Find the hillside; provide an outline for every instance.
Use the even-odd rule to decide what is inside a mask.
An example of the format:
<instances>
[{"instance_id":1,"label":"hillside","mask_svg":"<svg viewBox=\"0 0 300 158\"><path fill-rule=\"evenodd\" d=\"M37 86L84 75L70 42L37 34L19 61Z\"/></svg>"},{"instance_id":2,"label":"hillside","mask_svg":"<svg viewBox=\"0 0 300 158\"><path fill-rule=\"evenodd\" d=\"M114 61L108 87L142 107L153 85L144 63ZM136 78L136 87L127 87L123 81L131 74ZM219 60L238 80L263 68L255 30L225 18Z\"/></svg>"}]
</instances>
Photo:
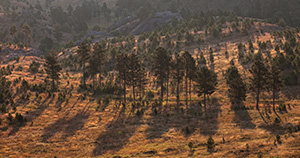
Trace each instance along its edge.
<instances>
[{"instance_id":1,"label":"hillside","mask_svg":"<svg viewBox=\"0 0 300 158\"><path fill-rule=\"evenodd\" d=\"M22 56L16 60L7 60L2 62L1 66L7 80L11 81L12 85L8 88L13 95L12 99L14 104L7 104L8 112L0 115L2 122L0 126L0 157L149 157L300 157L300 125L299 78L293 78L294 71L299 77L299 30L291 28L286 28L257 19L243 18L232 15L222 16L211 16L207 13L192 20L172 20L169 25L165 25L153 31L139 35L119 36L107 39L101 39L99 43L106 51L101 84L95 83L93 77L89 76L86 89L82 88L82 71L79 60L78 47L72 47L61 51L58 56L63 69L58 84L58 92L51 92L50 80L45 73L44 68L45 59L34 56ZM189 101L185 106L185 81L180 82L180 105L176 103L176 89L174 78L170 79L169 85L165 83L164 87L170 87L168 100L159 101L160 85L152 70L153 62L152 58L157 47L166 48L172 59L183 51L188 51L195 60L197 67L207 66L216 73L218 82L215 92L208 97L207 106L203 106L204 102L203 96L198 96L196 83L193 81ZM225 79L225 73L233 60L238 69L244 82L249 84L251 75L249 69L255 61L255 55L261 53L266 66L273 60L278 60L285 80L285 85L276 100L276 110L271 108L272 98L270 92L266 90L262 93L259 105L260 110L255 109L255 93L248 91L246 99L238 108L232 105L228 96L228 86ZM148 81L138 98L142 101L133 101L132 87L127 86L125 91L127 102L123 101L122 81L118 80L117 65L119 55L136 53L146 72ZM9 121L9 114L15 117L17 113L22 115L27 121ZM213 138L215 146L209 150L207 146L209 137ZM37 72L30 68L34 61L39 63ZM93 55L93 48L89 55ZM90 41L92 46L96 44ZM96 75L97 81L100 76ZM252 50L249 43L253 45Z\"/></svg>"},{"instance_id":2,"label":"hillside","mask_svg":"<svg viewBox=\"0 0 300 158\"><path fill-rule=\"evenodd\" d=\"M279 24L283 26L287 25L295 27L300 26L298 17L300 4L297 0L282 1L278 0L248 0L244 1L236 0L220 0L216 1L198 0L187 1L167 0L169 1L162 0L108 0L94 1L88 0L82 1L76 0L72 1L68 0L31 0L27 1L21 0L0 0L0 15L1 25L0 38L2 42L16 43L39 49L44 52L48 52L52 49L60 49L74 46L74 42L82 40L88 34L95 32L105 33L105 36L101 36L102 39L116 36L121 33L110 30L121 20L129 16L136 16L136 21L128 26L126 25L122 26L121 35L128 35L128 33L139 34L144 31L151 31L154 29L147 29L147 24L151 19L155 19L155 15L163 12L170 11L175 14L180 14L183 18L188 20L204 13L215 14L219 15L226 14L230 12L242 17L246 17L259 18L275 24ZM136 26L144 27L143 29L132 31L123 31L129 27L133 28ZM16 26L16 31L11 32L11 26ZM29 26L29 31L24 30L23 25Z\"/></svg>"}]
</instances>

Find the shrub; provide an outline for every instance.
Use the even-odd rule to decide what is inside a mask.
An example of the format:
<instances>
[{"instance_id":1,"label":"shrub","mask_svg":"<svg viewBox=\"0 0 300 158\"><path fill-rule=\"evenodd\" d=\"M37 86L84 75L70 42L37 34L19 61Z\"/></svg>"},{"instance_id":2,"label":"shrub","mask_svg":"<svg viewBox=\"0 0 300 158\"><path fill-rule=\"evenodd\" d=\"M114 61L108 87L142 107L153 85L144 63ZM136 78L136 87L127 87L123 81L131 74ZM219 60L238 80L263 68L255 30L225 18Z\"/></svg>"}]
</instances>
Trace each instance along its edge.
<instances>
[{"instance_id":1,"label":"shrub","mask_svg":"<svg viewBox=\"0 0 300 158\"><path fill-rule=\"evenodd\" d=\"M23 68L20 64L16 69L15 71L22 71L23 69Z\"/></svg>"},{"instance_id":2,"label":"shrub","mask_svg":"<svg viewBox=\"0 0 300 158\"><path fill-rule=\"evenodd\" d=\"M146 92L146 99L151 100L155 97L153 92L150 90Z\"/></svg>"},{"instance_id":3,"label":"shrub","mask_svg":"<svg viewBox=\"0 0 300 158\"><path fill-rule=\"evenodd\" d=\"M263 156L262 152L260 150L257 155L258 158L262 158Z\"/></svg>"},{"instance_id":4,"label":"shrub","mask_svg":"<svg viewBox=\"0 0 300 158\"><path fill-rule=\"evenodd\" d=\"M0 109L0 112L5 113L7 113L7 109L5 105L2 105Z\"/></svg>"},{"instance_id":5,"label":"shrub","mask_svg":"<svg viewBox=\"0 0 300 158\"><path fill-rule=\"evenodd\" d=\"M41 64L38 62L33 61L30 65L29 70L29 72L34 73L32 74L38 73L39 68Z\"/></svg>"},{"instance_id":6,"label":"shrub","mask_svg":"<svg viewBox=\"0 0 300 158\"><path fill-rule=\"evenodd\" d=\"M285 104L281 104L278 106L278 110L281 111L287 111L286 106Z\"/></svg>"},{"instance_id":7,"label":"shrub","mask_svg":"<svg viewBox=\"0 0 300 158\"><path fill-rule=\"evenodd\" d=\"M214 148L215 147L215 143L212 137L210 136L207 141L207 149L210 150Z\"/></svg>"},{"instance_id":8,"label":"shrub","mask_svg":"<svg viewBox=\"0 0 300 158\"><path fill-rule=\"evenodd\" d=\"M7 118L7 119L9 122L9 124L13 124L13 117L10 112Z\"/></svg>"},{"instance_id":9,"label":"shrub","mask_svg":"<svg viewBox=\"0 0 300 158\"><path fill-rule=\"evenodd\" d=\"M280 135L277 134L276 136L276 140L278 143L279 144L283 143L281 141L281 139Z\"/></svg>"},{"instance_id":10,"label":"shrub","mask_svg":"<svg viewBox=\"0 0 300 158\"><path fill-rule=\"evenodd\" d=\"M190 142L189 141L188 146L192 151L193 145L193 144L194 143Z\"/></svg>"},{"instance_id":11,"label":"shrub","mask_svg":"<svg viewBox=\"0 0 300 158\"><path fill-rule=\"evenodd\" d=\"M277 117L274 119L274 123L277 124L281 122Z\"/></svg>"}]
</instances>

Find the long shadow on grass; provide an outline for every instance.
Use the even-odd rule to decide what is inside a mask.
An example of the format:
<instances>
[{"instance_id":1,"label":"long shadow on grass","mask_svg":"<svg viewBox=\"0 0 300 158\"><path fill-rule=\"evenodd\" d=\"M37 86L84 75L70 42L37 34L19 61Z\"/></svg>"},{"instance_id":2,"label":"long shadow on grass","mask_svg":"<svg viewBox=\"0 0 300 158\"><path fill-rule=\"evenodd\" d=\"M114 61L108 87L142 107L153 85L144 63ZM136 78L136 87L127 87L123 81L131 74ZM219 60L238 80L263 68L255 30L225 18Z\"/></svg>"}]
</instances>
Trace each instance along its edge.
<instances>
[{"instance_id":1,"label":"long shadow on grass","mask_svg":"<svg viewBox=\"0 0 300 158\"><path fill-rule=\"evenodd\" d=\"M42 141L46 141L55 135L56 133L63 132L63 136L61 137L66 138L75 135L76 132L84 127L84 125L87 119L89 118L90 114L88 110L88 106L87 105L84 109L79 112L74 116L73 115L70 119L66 118L69 116L67 115L66 115L62 118L58 120L44 129L44 134L40 137L42 137Z\"/></svg>"},{"instance_id":2,"label":"long shadow on grass","mask_svg":"<svg viewBox=\"0 0 300 158\"><path fill-rule=\"evenodd\" d=\"M125 112L126 110L124 106L123 105L120 111L117 115L112 122L109 123L106 127L106 131L105 131L96 139L95 144L95 148L92 153L94 156L98 156L104 154L108 151L119 151L123 146L127 144L129 139L133 136L137 128L140 126L143 115L138 116L131 114L131 117L128 117ZM143 111L145 111L147 107L144 107Z\"/></svg>"},{"instance_id":3,"label":"long shadow on grass","mask_svg":"<svg viewBox=\"0 0 300 158\"><path fill-rule=\"evenodd\" d=\"M31 122L43 114L44 111L46 110L47 106L46 102L50 99L50 97L47 97L43 102L38 105L38 109L37 109L34 111L30 112L26 115L25 116L27 120L27 123L30 123ZM8 135L10 136L16 134L22 127L26 126L26 123L24 123L20 125L14 125L12 129L9 133ZM51 98L50 103L52 101L53 101L54 98ZM6 129L8 129L7 127Z\"/></svg>"},{"instance_id":4,"label":"long shadow on grass","mask_svg":"<svg viewBox=\"0 0 300 158\"><path fill-rule=\"evenodd\" d=\"M247 109L246 108L244 104L241 104L243 105L233 107L234 115L234 121L240 128L245 129L254 129L256 127L255 124L252 123L252 119L249 114Z\"/></svg>"},{"instance_id":5,"label":"long shadow on grass","mask_svg":"<svg viewBox=\"0 0 300 158\"><path fill-rule=\"evenodd\" d=\"M259 126L259 127L264 129L275 135L275 134L279 134L281 135L285 134L285 133L287 129L287 128L292 126L293 125L289 123L285 124L275 123L274 123L267 125L263 125Z\"/></svg>"},{"instance_id":6,"label":"long shadow on grass","mask_svg":"<svg viewBox=\"0 0 300 158\"><path fill-rule=\"evenodd\" d=\"M201 121L200 126L200 133L203 135L210 136L216 134L219 128L218 123L218 115L221 111L219 102L214 102L216 103L212 103L207 109L205 113L204 111L204 117Z\"/></svg>"},{"instance_id":7,"label":"long shadow on grass","mask_svg":"<svg viewBox=\"0 0 300 158\"><path fill-rule=\"evenodd\" d=\"M171 129L174 129L183 133L185 137L189 137L198 127L198 121L203 114L203 108L196 104L191 104L186 111L188 111L186 115L183 109L182 111L181 108L177 106L173 109L170 108L162 110L156 108L158 112L156 115L153 108L152 111L151 118L146 120L147 125L149 126L147 130L146 131L146 135L147 139L157 139L162 138L162 135L166 133ZM182 103L181 106L185 106Z\"/></svg>"}]
</instances>

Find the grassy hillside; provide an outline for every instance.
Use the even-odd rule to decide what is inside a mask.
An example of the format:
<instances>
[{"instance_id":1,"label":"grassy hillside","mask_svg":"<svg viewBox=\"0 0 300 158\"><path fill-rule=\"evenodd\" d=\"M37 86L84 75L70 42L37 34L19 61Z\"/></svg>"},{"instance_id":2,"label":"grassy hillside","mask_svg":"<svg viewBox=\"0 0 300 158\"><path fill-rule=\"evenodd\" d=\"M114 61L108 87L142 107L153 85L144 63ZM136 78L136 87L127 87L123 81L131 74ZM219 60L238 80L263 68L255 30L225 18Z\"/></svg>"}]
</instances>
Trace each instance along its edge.
<instances>
[{"instance_id":1,"label":"grassy hillside","mask_svg":"<svg viewBox=\"0 0 300 158\"><path fill-rule=\"evenodd\" d=\"M247 19L240 19L236 22L225 22L214 37L213 29L199 29L192 24L190 28L187 23L180 24L167 31L153 32L139 36L126 36L100 41L107 49L108 60L105 68L106 74L101 87L107 87L114 84L119 85L112 63L114 63L114 54L137 52L144 63L147 71L151 70L151 56L154 48L161 46L167 48L173 55L181 51L189 51L196 60L202 51L209 67L216 72L218 77L218 84L216 92L209 97L207 109L198 104L204 100L198 96L193 87L191 101L188 106L184 105L185 95L184 91L185 83L180 84L181 94L181 104L177 108L175 94L170 85L170 97L168 102L159 103L158 98L159 89L155 78L151 72L148 76L149 80L145 92L153 91L155 97L147 100L146 93L141 102L133 103L131 87L127 87L127 97L129 101L124 104L120 98L120 93L112 94L95 94L91 91L80 89L82 73L76 58L76 47L64 50L59 55L63 69L59 85L59 92L51 93L46 91L51 87L43 69L44 59L30 56L22 57L18 60L2 62L1 67L13 67L13 72L5 77L13 83L12 90L16 110L9 106L9 111L14 117L16 113L21 113L26 119L26 123L14 124L9 124L7 113L1 115L2 123L0 127L0 157L55 157L196 157L277 157L300 157L300 118L299 85L285 86L278 99L275 112L270 108L271 98L268 92L263 93L259 111L255 109L255 97L252 93L248 93L244 108L232 108L227 96L228 90L224 77L224 71L229 67L231 59L235 62L244 80L248 83L250 75L249 70L252 60L247 61L249 38L253 43L253 55L261 51L266 60L270 60L268 56L274 57L280 53L288 57L287 53L283 48L286 38L274 32L280 31L283 35L287 30L276 25L255 20L246 31L242 31L247 23ZM28 69L33 61L41 63L37 73L31 73ZM207 150L207 141L211 135L216 145L213 149ZM238 47L241 43L245 48L245 58L240 58ZM212 47L215 64L209 62L209 51ZM292 31L297 43L295 47L299 46L299 32ZM279 53L274 48L282 43ZM188 41L187 34L191 34L193 40ZM24 86L23 79L28 82L30 86ZM87 84L92 85L93 81L91 77ZM266 48L260 46L263 42L267 44ZM284 73L289 74L289 70L284 69ZM177 38L181 31L183 37ZM299 55L295 48L294 55ZM236 30L233 23L238 24ZM21 89L28 87L25 92ZM22 66L22 71L17 69ZM47 90L32 87L40 87Z\"/></svg>"}]
</instances>

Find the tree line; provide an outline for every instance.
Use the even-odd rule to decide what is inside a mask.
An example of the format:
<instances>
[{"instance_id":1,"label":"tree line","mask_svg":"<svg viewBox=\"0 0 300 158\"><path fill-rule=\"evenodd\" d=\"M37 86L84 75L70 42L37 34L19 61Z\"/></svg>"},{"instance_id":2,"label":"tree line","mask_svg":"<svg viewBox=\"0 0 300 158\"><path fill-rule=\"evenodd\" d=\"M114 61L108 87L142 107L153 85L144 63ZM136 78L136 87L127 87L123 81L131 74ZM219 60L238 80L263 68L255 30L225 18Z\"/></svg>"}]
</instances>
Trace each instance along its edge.
<instances>
[{"instance_id":1,"label":"tree line","mask_svg":"<svg viewBox=\"0 0 300 158\"><path fill-rule=\"evenodd\" d=\"M143 91L150 82L153 77L157 80L160 88L159 97L161 101L169 101L169 86L171 79L176 85L176 100L178 105L180 102L180 96L181 92L180 85L184 83L185 98L186 106L188 106L188 101L191 101L192 89L193 89L197 92L198 96L203 95L203 103L205 107L206 105L207 96L211 95L217 90L218 78L216 72L200 62L197 63L191 53L185 51L172 55L169 51L161 47L159 47L153 52L151 60L152 64L150 69L143 66L143 61L141 60L136 52L128 53L121 53L117 55L114 70L118 74L116 78L122 86L122 91L123 99L126 103L127 96L126 92L128 87L131 87L132 91L133 100L136 101L136 94L140 95L141 98ZM236 106L242 106L249 91L256 95L256 106L259 110L260 95L266 91L272 92L273 105L275 109L275 101L284 85L283 83L282 72L276 59L274 58L267 63L260 51L254 55L254 60L249 70L251 76L249 81L242 78L238 69L233 60L229 63L231 63L225 74L225 79L228 86L228 96L232 104ZM87 85L86 82L88 77L93 78L92 89L94 89L96 85L101 85L103 77L102 75L108 56L104 47L102 47L101 43L97 43L92 46L86 42L82 42L78 47L76 52L81 66L82 74L82 89L87 89ZM46 63L58 63L58 60L49 60L53 57L53 53L46 58ZM45 65L47 69L53 69L58 73L61 69L57 68L53 68L53 64ZM57 75L52 75L53 71L48 70L47 72L53 80L58 80ZM209 58L214 58L212 52ZM98 84L94 81L98 77ZM251 86L246 86L248 84Z\"/></svg>"}]
</instances>

